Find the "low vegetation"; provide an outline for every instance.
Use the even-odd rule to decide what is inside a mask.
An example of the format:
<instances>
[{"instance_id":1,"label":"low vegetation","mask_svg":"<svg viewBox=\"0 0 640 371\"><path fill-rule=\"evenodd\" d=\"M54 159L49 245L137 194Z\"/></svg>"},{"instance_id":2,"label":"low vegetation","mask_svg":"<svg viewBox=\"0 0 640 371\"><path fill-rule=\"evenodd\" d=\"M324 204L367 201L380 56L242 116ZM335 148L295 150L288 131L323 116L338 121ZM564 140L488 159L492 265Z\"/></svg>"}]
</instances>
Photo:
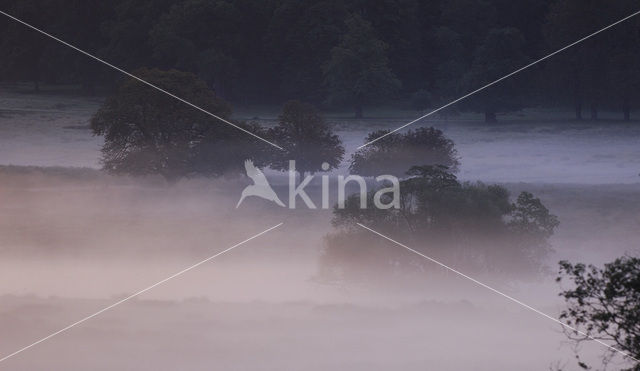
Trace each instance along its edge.
<instances>
[{"instance_id":1,"label":"low vegetation","mask_svg":"<svg viewBox=\"0 0 640 371\"><path fill-rule=\"evenodd\" d=\"M472 272L489 272L517 279L525 279L540 274L544 268L544 261L551 249L549 240L559 223L557 217L550 213L540 200L529 193L523 192L512 202L508 191L501 186L478 183L463 183L444 167L434 166L415 166L408 171L409 177L400 183L401 200L399 209L360 209L359 195L353 195L347 200L345 209L334 208L333 224L338 230L326 237L321 270L324 277L331 280L357 280L386 273L391 275L430 271L433 266L426 260L402 250L389 248L389 242L362 229L355 223L360 223L411 246L425 255L449 261L455 258L456 266ZM373 191L368 193L368 197L373 197Z\"/></svg>"}]
</instances>

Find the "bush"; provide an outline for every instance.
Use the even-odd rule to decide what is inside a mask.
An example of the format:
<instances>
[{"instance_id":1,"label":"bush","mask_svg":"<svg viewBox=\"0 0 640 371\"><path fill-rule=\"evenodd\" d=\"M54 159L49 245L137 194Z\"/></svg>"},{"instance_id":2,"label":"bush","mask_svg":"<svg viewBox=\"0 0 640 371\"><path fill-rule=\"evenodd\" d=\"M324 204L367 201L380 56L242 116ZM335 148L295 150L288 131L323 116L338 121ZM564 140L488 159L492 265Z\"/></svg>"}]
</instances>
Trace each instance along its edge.
<instances>
[{"instance_id":1,"label":"bush","mask_svg":"<svg viewBox=\"0 0 640 371\"><path fill-rule=\"evenodd\" d=\"M403 134L393 133L362 148L352 155L350 169L351 173L367 176L386 174L402 177L410 167L416 163L416 159L420 160L422 164L434 166L445 166L452 172L456 172L460 163L454 142L445 136L441 130L430 127L410 130ZM364 141L367 143L389 133L388 129L370 133Z\"/></svg>"},{"instance_id":2,"label":"bush","mask_svg":"<svg viewBox=\"0 0 640 371\"><path fill-rule=\"evenodd\" d=\"M489 272L523 279L540 274L543 270L544 259L550 251L548 240L558 225L557 219L539 200L529 193L523 192L513 204L510 200L509 192L501 186L478 183L460 183L454 174L441 167L421 166L412 168L409 172L410 178L402 181L400 186L401 204L399 209L360 208L359 195L353 195L347 199L344 209L335 208L332 223L339 230L326 238L323 263L337 267L340 272L371 270L377 274L386 271L390 273L430 270L430 261L398 249L387 248L378 252L376 243L362 237L363 229L355 224L360 223L391 237L405 242L413 248L431 257L448 261L455 259L455 266L476 272ZM324 271L336 273L336 269L324 267ZM378 237L378 243L389 244ZM373 198L374 191L369 192L368 197Z\"/></svg>"}]
</instances>

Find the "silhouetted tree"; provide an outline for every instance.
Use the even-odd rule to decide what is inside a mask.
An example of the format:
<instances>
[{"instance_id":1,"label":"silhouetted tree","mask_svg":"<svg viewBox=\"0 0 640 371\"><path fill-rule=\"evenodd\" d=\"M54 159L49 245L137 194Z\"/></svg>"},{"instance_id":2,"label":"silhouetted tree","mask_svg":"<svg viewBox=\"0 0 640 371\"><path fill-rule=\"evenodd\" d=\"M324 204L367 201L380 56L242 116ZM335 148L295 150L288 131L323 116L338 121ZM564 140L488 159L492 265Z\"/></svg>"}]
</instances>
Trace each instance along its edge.
<instances>
[{"instance_id":1,"label":"silhouetted tree","mask_svg":"<svg viewBox=\"0 0 640 371\"><path fill-rule=\"evenodd\" d=\"M114 17L105 21L102 25L102 30L107 42L100 51L101 56L127 70L133 70L145 67L154 67L154 62L152 58L153 52L153 46L150 39L150 33L162 15L166 13L174 2L170 0L114 0L113 5Z\"/></svg>"},{"instance_id":2,"label":"silhouetted tree","mask_svg":"<svg viewBox=\"0 0 640 371\"><path fill-rule=\"evenodd\" d=\"M3 56L0 60L0 75L6 81L33 81L35 91L39 91L42 78L42 58L47 41L43 36L25 28L24 25L5 19L6 27L3 31L0 46ZM14 3L6 11L19 18L40 26L46 24L49 19L48 14L38 9L38 1L26 0Z\"/></svg>"},{"instance_id":3,"label":"silhouetted tree","mask_svg":"<svg viewBox=\"0 0 640 371\"><path fill-rule=\"evenodd\" d=\"M270 167L277 170L285 171L289 170L289 160L296 160L296 169L303 179L306 173L314 173L322 169L322 164L326 162L329 166L328 170L337 168L342 160L344 153L344 148L339 138L331 129L317 110L312 105L295 101L290 101L284 104L277 126L268 130L268 136L279 143L286 151L273 151L270 158Z\"/></svg>"},{"instance_id":4,"label":"silhouetted tree","mask_svg":"<svg viewBox=\"0 0 640 371\"><path fill-rule=\"evenodd\" d=\"M322 268L325 272L343 274L348 277L351 271L360 272L367 269L366 264L374 269L376 275L394 272L410 272L428 270L427 261L390 249L382 249L366 235L356 223L362 223L393 238L397 236L404 241L413 241L412 248L429 256L449 261L456 258L456 265L477 273L486 272L521 279L538 275L543 271L545 258L551 250L548 241L558 224L557 218L546 209L540 200L525 192L520 194L515 203L511 203L509 192L501 186L459 182L456 176L441 166L415 166L407 173L410 177L400 182L400 209L360 208L360 198L357 193L347 199L344 208L335 207L332 223L338 231L328 235L325 241L325 251L322 262L331 266ZM376 190L368 192L367 204L371 204ZM365 258L364 254L369 250L372 254Z\"/></svg>"},{"instance_id":5,"label":"silhouetted tree","mask_svg":"<svg viewBox=\"0 0 640 371\"><path fill-rule=\"evenodd\" d=\"M447 167L450 172L456 172L459 165L459 158L453 141L445 136L441 130L431 127L410 130L405 133L393 133L362 148L352 155L350 166L350 172L364 176L374 176L384 174L390 174L400 177L404 175L410 167L415 166L417 161L424 165L441 165ZM367 143L389 132L388 130L381 130L370 133L364 141Z\"/></svg>"},{"instance_id":6,"label":"silhouetted tree","mask_svg":"<svg viewBox=\"0 0 640 371\"><path fill-rule=\"evenodd\" d=\"M585 41L550 61L545 77L554 84L549 88L551 94L560 93L561 98L569 99L574 107L576 119L582 119L583 105L588 104L592 120L598 117L598 107L601 103L604 90L606 58L608 53L604 45L602 35ZM603 16L603 10L609 8L607 0L598 0L585 2L580 0L556 0L551 5L546 22L543 26L545 36L549 50L555 50L565 46L593 32L607 24Z\"/></svg>"},{"instance_id":7,"label":"silhouetted tree","mask_svg":"<svg viewBox=\"0 0 640 371\"><path fill-rule=\"evenodd\" d=\"M562 291L560 295L566 300L567 308L560 314L560 320L582 332L582 334L565 328L565 334L572 340L579 343L592 340L589 337L610 343L618 349L636 358L640 358L640 259L626 256L617 259L601 268L580 263L574 264L567 261L561 261L557 282L567 279L571 282L573 288ZM620 354L610 349L603 355L603 363L607 363ZM640 366L638 362L627 357L623 357L630 365L629 370L639 370ZM587 369L587 365L580 361L580 366Z\"/></svg>"},{"instance_id":8,"label":"silhouetted tree","mask_svg":"<svg viewBox=\"0 0 640 371\"><path fill-rule=\"evenodd\" d=\"M265 62L269 69L268 74L275 77L275 81L271 85L269 91L278 90L287 99L297 99L315 103L324 100L325 92L323 86L323 73L322 66L330 57L331 49L338 44L346 27L344 22L348 15L347 7L349 3L342 0L318 0L311 2L295 0L282 0L277 2L276 7L269 20L267 30L264 36Z\"/></svg>"},{"instance_id":9,"label":"silhouetted tree","mask_svg":"<svg viewBox=\"0 0 640 371\"><path fill-rule=\"evenodd\" d=\"M385 97L399 88L401 84L388 66L388 59L386 53L387 45L376 37L370 23L359 16L353 16L346 21L348 31L343 35L341 43L332 49L331 57L324 67L325 81L329 90L329 101L353 104L355 108L355 118L362 118L364 105Z\"/></svg>"},{"instance_id":10,"label":"silhouetted tree","mask_svg":"<svg viewBox=\"0 0 640 371\"><path fill-rule=\"evenodd\" d=\"M387 45L388 66L394 74L402 83L403 90L410 92L423 88L430 73L430 68L424 68L425 65L433 65L433 61L430 57L433 50L430 44L431 28L439 11L437 1L426 2L418 0L389 0L381 1L359 0L343 1L353 14L359 14L371 24L376 36Z\"/></svg>"},{"instance_id":11,"label":"silhouetted tree","mask_svg":"<svg viewBox=\"0 0 640 371\"><path fill-rule=\"evenodd\" d=\"M498 22L495 6L489 1L463 0L450 0L439 3L439 13L432 32L433 44L431 51L434 59L432 63L433 69L432 79L436 90L437 104L442 105L468 92L469 87L464 82L464 77L470 68L476 50L486 37L488 30ZM454 106L450 109L459 108Z\"/></svg>"},{"instance_id":12,"label":"silhouetted tree","mask_svg":"<svg viewBox=\"0 0 640 371\"><path fill-rule=\"evenodd\" d=\"M509 73L526 64L527 58L524 52L524 39L520 31L514 28L498 28L490 31L483 42L476 50L471 68L464 77L465 84L469 91L479 88ZM496 114L500 111L519 109L521 103L518 98L518 91L523 90L515 84L516 79L512 78L500 82L472 96L468 101L468 105L485 113L485 122L496 122Z\"/></svg>"},{"instance_id":13,"label":"silhouetted tree","mask_svg":"<svg viewBox=\"0 0 640 371\"><path fill-rule=\"evenodd\" d=\"M607 34L607 47L610 51L607 76L609 76L606 90L611 93L607 95L615 108L622 110L624 121L630 121L632 109L638 106L637 102L640 98L640 68L637 67L640 60L640 22L635 16ZM637 2L629 0L614 2L615 13L620 17L637 12Z\"/></svg>"},{"instance_id":14,"label":"silhouetted tree","mask_svg":"<svg viewBox=\"0 0 640 371\"><path fill-rule=\"evenodd\" d=\"M356 0L112 0L0 0L2 9L56 36L127 70L142 68L175 69L194 73L220 96L238 103L278 104L290 99L351 105L360 117L364 106L381 102L390 97L422 109L427 105L440 106L532 60L575 41L598 29L636 11L636 0L518 0L392 0L378 1ZM499 112L517 109L525 102L530 106L574 106L578 118L586 107L594 120L602 109L616 108L629 120L640 95L638 57L638 18L632 18L540 64L442 112L465 110L482 111L489 121ZM0 78L4 81L32 81L37 90L42 83L80 84L88 94L101 87L115 88L117 73L89 58L39 34L14 21L7 20L0 25Z\"/></svg>"},{"instance_id":15,"label":"silhouetted tree","mask_svg":"<svg viewBox=\"0 0 640 371\"><path fill-rule=\"evenodd\" d=\"M136 175L159 174L171 181L197 172L213 175L220 175L232 169L241 169L243 161L253 148L248 145L255 141L251 136L137 81L132 79L124 81L113 95L109 97L91 120L92 131L97 135L104 135L105 141L102 151L102 161L106 171ZM228 118L231 112L230 106L214 94L203 81L188 73L173 70L167 71L142 69L136 72L138 76L220 117Z\"/></svg>"},{"instance_id":16,"label":"silhouetted tree","mask_svg":"<svg viewBox=\"0 0 640 371\"><path fill-rule=\"evenodd\" d=\"M171 7L170 11L162 16L151 32L151 40L153 44L153 57L162 68L174 68L195 73L219 94L230 96L233 80L237 73L235 53L243 45L244 39L247 35L240 30L238 20L242 16L232 2L220 0L211 1L197 0L186 0L177 3Z\"/></svg>"},{"instance_id":17,"label":"silhouetted tree","mask_svg":"<svg viewBox=\"0 0 640 371\"><path fill-rule=\"evenodd\" d=\"M557 217L551 213L543 204L540 199L528 192L522 192L512 206L507 225L515 237L511 243L511 251L518 250L516 254L524 254L528 256L530 260L536 264L541 265L545 257L552 252L551 245L549 241L554 232L559 225L559 221Z\"/></svg>"}]
</instances>

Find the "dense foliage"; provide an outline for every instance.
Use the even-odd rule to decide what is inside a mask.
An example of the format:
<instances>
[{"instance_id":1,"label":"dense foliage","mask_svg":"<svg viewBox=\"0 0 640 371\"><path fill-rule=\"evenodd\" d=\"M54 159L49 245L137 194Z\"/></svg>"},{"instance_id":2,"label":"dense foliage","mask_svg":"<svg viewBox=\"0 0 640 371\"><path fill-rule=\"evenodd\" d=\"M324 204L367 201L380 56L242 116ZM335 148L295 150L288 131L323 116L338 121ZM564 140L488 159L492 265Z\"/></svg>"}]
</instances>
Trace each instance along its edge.
<instances>
[{"instance_id":1,"label":"dense foliage","mask_svg":"<svg viewBox=\"0 0 640 371\"><path fill-rule=\"evenodd\" d=\"M329 88L328 93L329 101L341 102L351 104L355 107L355 118L363 118L363 106L368 103L374 103L387 97L400 88L400 83L388 66L388 59L386 53L388 45L375 37L371 24L359 16L353 16L346 21L347 29L339 45L331 49L331 57L324 67L325 80Z\"/></svg>"},{"instance_id":2,"label":"dense foliage","mask_svg":"<svg viewBox=\"0 0 640 371\"><path fill-rule=\"evenodd\" d=\"M401 199L399 209L360 208L359 195L352 195L347 201L344 209L335 208L333 223L339 230L327 237L323 262L324 273L347 279L373 267L376 273L402 271L406 272L429 270L429 261L401 250L388 247L388 242L359 227L356 223L361 223L375 230L404 242L425 255L449 261L455 258L457 266L476 272L489 272L522 279L534 276L542 271L544 259L550 251L549 238L559 224L556 216L552 215L539 199L526 192L521 193L514 203L510 201L509 192L501 186L459 182L455 175L438 166L417 166L409 171L410 178L403 180L400 186ZM373 198L374 192L369 192L368 197Z\"/></svg>"},{"instance_id":3,"label":"dense foliage","mask_svg":"<svg viewBox=\"0 0 640 371\"><path fill-rule=\"evenodd\" d=\"M445 136L441 130L430 127L409 130L405 133L391 133L387 130L380 130L369 133L364 142L368 143L385 135L384 137L356 151L351 158L350 169L351 173L367 176L371 176L383 174L390 174L399 177L406 175L406 170L418 162L424 165L445 166L452 172L457 172L459 164L459 159L453 141Z\"/></svg>"},{"instance_id":4,"label":"dense foliage","mask_svg":"<svg viewBox=\"0 0 640 371\"><path fill-rule=\"evenodd\" d=\"M278 124L267 131L269 137L283 147L285 151L273 151L268 160L270 167L277 170L289 171L289 160L296 160L296 169L302 176L322 170L329 170L337 168L342 160L344 153L344 148L340 139L331 129L320 114L312 105L296 101L290 101L285 104L279 117ZM329 167L322 169L322 163L327 163Z\"/></svg>"},{"instance_id":5,"label":"dense foliage","mask_svg":"<svg viewBox=\"0 0 640 371\"><path fill-rule=\"evenodd\" d=\"M237 129L164 94L134 79L124 81L114 94L110 96L92 118L91 127L95 135L104 135L105 143L102 149L102 163L108 172L141 175L158 174L171 181L195 173L219 175L242 170L242 161L249 156L264 149L265 144ZM158 87L172 92L222 118L228 118L231 112L230 106L214 94L205 83L192 74L173 70L167 71L142 69L135 72L140 76ZM260 128L237 122L240 127L255 131Z\"/></svg>"},{"instance_id":6,"label":"dense foliage","mask_svg":"<svg viewBox=\"0 0 640 371\"><path fill-rule=\"evenodd\" d=\"M343 104L359 113L365 104L384 98L413 103L417 109L445 103L516 69L638 10L636 0L521 0L399 0L377 1L349 0L116 0L107 2L94 0L0 0L1 9L128 70L142 68L178 69L196 74L221 96L232 102L279 103L293 98L317 104L325 102ZM554 57L519 76L494 86L457 107L482 112L492 121L498 113L529 105L575 107L577 118L587 107L592 118L597 118L600 109L614 109L627 119L632 109L636 108L640 91L640 19L635 17ZM0 25L0 46L4 54L0 61L0 79L54 83L81 83L89 93L99 86L115 87L114 81L119 75L110 69L15 22L5 19Z\"/></svg>"},{"instance_id":7,"label":"dense foliage","mask_svg":"<svg viewBox=\"0 0 640 371\"><path fill-rule=\"evenodd\" d=\"M560 262L560 269L558 281L565 279L569 280L573 286L569 289L562 291L560 295L566 300L567 308L561 314L560 319L569 325L581 331L582 334L568 329L564 330L568 337L577 342L590 341L589 337L604 341L635 358L640 358L640 259L635 257L621 257L601 268L580 263L575 264L565 261ZM609 349L602 360L607 363L621 354ZM640 370L640 364L625 357L625 360L634 364L633 370ZM585 363L579 362L583 368L589 368Z\"/></svg>"}]
</instances>

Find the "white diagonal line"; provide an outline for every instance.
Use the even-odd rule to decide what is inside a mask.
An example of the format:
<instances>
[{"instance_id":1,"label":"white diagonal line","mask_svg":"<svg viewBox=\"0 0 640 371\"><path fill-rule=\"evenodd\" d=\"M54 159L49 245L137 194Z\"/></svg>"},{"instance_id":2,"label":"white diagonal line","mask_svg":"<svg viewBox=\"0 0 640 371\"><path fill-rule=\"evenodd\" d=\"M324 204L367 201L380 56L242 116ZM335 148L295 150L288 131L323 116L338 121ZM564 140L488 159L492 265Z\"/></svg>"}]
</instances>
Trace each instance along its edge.
<instances>
[{"instance_id":1,"label":"white diagonal line","mask_svg":"<svg viewBox=\"0 0 640 371\"><path fill-rule=\"evenodd\" d=\"M52 39L81 53L122 73L159 91L183 103L223 122L256 138L272 146L281 150L285 150L283 148L227 120L181 98L153 84L118 67L102 59L79 48L54 36L1 10L0 13Z\"/></svg>"},{"instance_id":2,"label":"white diagonal line","mask_svg":"<svg viewBox=\"0 0 640 371\"><path fill-rule=\"evenodd\" d=\"M473 91L442 106L420 117L397 128L358 147L357 148L358 150L402 129L438 112L483 90L508 78L541 62L594 36L631 18L639 14L640 14L640 10L613 23L576 41L557 50L506 75Z\"/></svg>"},{"instance_id":3,"label":"white diagonal line","mask_svg":"<svg viewBox=\"0 0 640 371\"><path fill-rule=\"evenodd\" d=\"M638 359L625 352L614 347L579 330L527 304L485 284L463 273L413 249L374 230L360 223L356 223L361 227L418 255L432 262L485 288L516 303L517 304L538 314L557 323L566 328L586 337L591 340L595 341L602 345L635 361L640 363Z\"/></svg>"},{"instance_id":4,"label":"white diagonal line","mask_svg":"<svg viewBox=\"0 0 640 371\"><path fill-rule=\"evenodd\" d=\"M215 258L228 252L237 247L281 226L282 222L251 237L205 259L182 270L160 281L124 298L86 317L63 328L47 336L0 359L0 363L45 341L101 314L121 304L150 290L164 283L189 271Z\"/></svg>"}]
</instances>

